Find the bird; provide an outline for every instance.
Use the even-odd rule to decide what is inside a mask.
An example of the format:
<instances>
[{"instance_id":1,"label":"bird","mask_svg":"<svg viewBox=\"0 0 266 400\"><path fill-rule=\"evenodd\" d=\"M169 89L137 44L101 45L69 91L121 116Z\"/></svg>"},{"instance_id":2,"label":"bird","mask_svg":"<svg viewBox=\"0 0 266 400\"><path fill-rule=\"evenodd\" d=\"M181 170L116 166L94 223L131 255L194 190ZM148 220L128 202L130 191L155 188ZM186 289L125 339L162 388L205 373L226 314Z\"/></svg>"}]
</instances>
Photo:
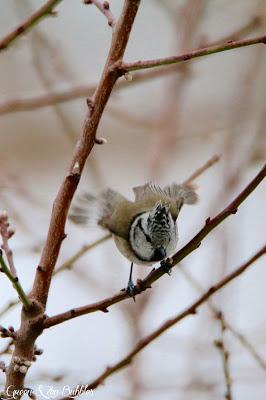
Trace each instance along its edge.
<instances>
[{"instance_id":1,"label":"bird","mask_svg":"<svg viewBox=\"0 0 266 400\"><path fill-rule=\"evenodd\" d=\"M92 221L96 222L100 226L111 234L117 247L121 254L131 262L130 274L126 290L128 294L134 298L135 286L132 279L133 264L151 266L170 257L176 249L178 240L177 218L184 204L195 204L198 199L195 189L192 185L180 184L173 183L165 187L161 187L150 182L133 188L134 196L134 200L129 200L118 192L112 189L107 189L97 196L84 192L79 196L76 202L70 210L69 219L76 224L85 225Z\"/></svg>"}]
</instances>

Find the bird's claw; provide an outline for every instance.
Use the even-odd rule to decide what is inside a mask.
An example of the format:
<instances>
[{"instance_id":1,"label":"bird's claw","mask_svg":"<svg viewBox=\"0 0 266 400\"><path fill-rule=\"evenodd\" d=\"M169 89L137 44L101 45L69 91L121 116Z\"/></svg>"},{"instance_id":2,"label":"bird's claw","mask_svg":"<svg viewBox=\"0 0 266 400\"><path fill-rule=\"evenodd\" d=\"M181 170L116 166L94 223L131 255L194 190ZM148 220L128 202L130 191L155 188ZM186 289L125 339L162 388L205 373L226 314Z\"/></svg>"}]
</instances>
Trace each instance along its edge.
<instances>
[{"instance_id":1,"label":"bird's claw","mask_svg":"<svg viewBox=\"0 0 266 400\"><path fill-rule=\"evenodd\" d=\"M168 259L162 260L160 264L164 272L168 274L170 276L171 276L172 268L173 264L171 259L170 258L166 258Z\"/></svg>"},{"instance_id":2,"label":"bird's claw","mask_svg":"<svg viewBox=\"0 0 266 400\"><path fill-rule=\"evenodd\" d=\"M126 290L126 292L129 296L133 298L134 302L136 302L135 298L136 292L136 287L133 282L132 280L129 280Z\"/></svg>"}]
</instances>

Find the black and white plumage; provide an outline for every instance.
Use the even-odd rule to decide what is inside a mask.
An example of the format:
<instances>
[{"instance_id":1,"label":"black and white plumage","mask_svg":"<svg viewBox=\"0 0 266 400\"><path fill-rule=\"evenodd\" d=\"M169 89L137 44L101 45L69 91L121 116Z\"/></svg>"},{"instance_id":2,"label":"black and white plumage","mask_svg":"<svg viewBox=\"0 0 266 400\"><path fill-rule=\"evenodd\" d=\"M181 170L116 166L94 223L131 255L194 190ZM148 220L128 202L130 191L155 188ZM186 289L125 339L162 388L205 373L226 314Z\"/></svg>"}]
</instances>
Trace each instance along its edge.
<instances>
[{"instance_id":1,"label":"black and white plumage","mask_svg":"<svg viewBox=\"0 0 266 400\"><path fill-rule=\"evenodd\" d=\"M160 261L172 255L175 251L178 239L177 223L176 221L183 204L194 204L197 200L197 196L192 186L172 184L163 189L150 183L143 186L134 187L135 201L130 201L117 192L110 189L107 190L97 197L86 194L82 195L77 203L73 208L70 215L70 219L76 223L83 224L93 220L105 229L112 233L114 240L119 250L127 259L137 264L153 265L155 262Z\"/></svg>"}]
</instances>

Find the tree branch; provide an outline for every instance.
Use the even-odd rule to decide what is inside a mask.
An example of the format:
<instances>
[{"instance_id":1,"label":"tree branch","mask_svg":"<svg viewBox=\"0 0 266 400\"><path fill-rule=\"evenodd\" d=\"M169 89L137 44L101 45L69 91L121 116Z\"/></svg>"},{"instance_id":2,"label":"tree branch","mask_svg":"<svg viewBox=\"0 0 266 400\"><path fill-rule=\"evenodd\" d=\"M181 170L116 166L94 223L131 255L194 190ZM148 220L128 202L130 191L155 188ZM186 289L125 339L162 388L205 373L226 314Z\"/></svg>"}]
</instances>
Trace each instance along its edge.
<instances>
[{"instance_id":1,"label":"tree branch","mask_svg":"<svg viewBox=\"0 0 266 400\"><path fill-rule=\"evenodd\" d=\"M27 32L36 25L39 21L45 17L57 15L54 11L55 6L63 0L49 0L44 4L36 11L25 21L12 31L0 40L0 51L4 50L11 46L21 35Z\"/></svg>"},{"instance_id":2,"label":"tree branch","mask_svg":"<svg viewBox=\"0 0 266 400\"><path fill-rule=\"evenodd\" d=\"M121 59L123 55L140 1L141 0L126 0L124 6L121 16L116 25L113 35L112 42L106 65L103 72L102 77L93 97L89 103L87 117L86 115L83 131L75 149L68 173L63 182L54 203L47 239L43 251L39 266L37 270L32 295L37 300L45 306L50 285L52 275L62 242L65 237L64 229L68 210L79 181L85 162L94 144L96 136L96 131L105 106L109 98L114 85L119 76L118 71L111 71L110 66L117 60Z\"/></svg>"},{"instance_id":3,"label":"tree branch","mask_svg":"<svg viewBox=\"0 0 266 400\"><path fill-rule=\"evenodd\" d=\"M96 388L105 381L105 379L130 364L136 356L138 354L151 343L166 331L190 315L196 314L197 308L208 300L213 294L217 292L240 275L259 258L266 254L266 245L241 266L210 288L191 305L182 312L177 314L177 315L163 323L160 327L139 341L135 348L117 363L112 366L107 367L105 371L94 380L85 386L87 390ZM71 398L67 396L60 400L68 400Z\"/></svg>"},{"instance_id":4,"label":"tree branch","mask_svg":"<svg viewBox=\"0 0 266 400\"><path fill-rule=\"evenodd\" d=\"M128 63L119 62L116 64L114 64L112 68L116 68L123 74L132 71L136 71L151 68L174 64L200 57L209 55L230 50L238 48L243 47L249 46L261 43L266 43L266 35L248 39L236 41L230 41L226 43L216 45L194 50L180 55L175 56L144 61L140 61Z\"/></svg>"},{"instance_id":5,"label":"tree branch","mask_svg":"<svg viewBox=\"0 0 266 400\"><path fill-rule=\"evenodd\" d=\"M63 239L66 237L64 230L68 211L87 158L91 151L94 145L96 137L96 132L103 112L115 84L119 76L119 71L111 70L110 66L122 59L140 2L140 0L125 0L122 12L113 32L112 41L107 59L100 81L92 98L88 100L88 111L85 118L83 130L77 143L74 152L68 171L62 183L53 205L52 213L47 238L44 247L39 265L37 269L33 286L30 296L34 305L33 309L28 313L23 313L21 320L21 324L11 362L6 372L6 388L13 387L16 389L22 389L24 385L25 375L28 370L22 372L16 368L17 359L26 359L27 363L30 363L34 354L34 345L37 338L43 331L44 313L51 281L54 269L59 253Z\"/></svg>"},{"instance_id":6,"label":"tree branch","mask_svg":"<svg viewBox=\"0 0 266 400\"><path fill-rule=\"evenodd\" d=\"M99 0L84 0L84 4L94 4L101 12L107 19L108 23L109 26L114 27L116 22L115 23L115 19L110 9L110 6L108 1L104 1L103 3Z\"/></svg>"},{"instance_id":7,"label":"tree branch","mask_svg":"<svg viewBox=\"0 0 266 400\"><path fill-rule=\"evenodd\" d=\"M266 176L266 163L264 166L251 182L246 187L225 209L212 219L208 218L205 223L204 227L180 250L169 261L169 266L174 266L176 265L193 251L198 248L202 241L211 231L228 217L237 212L237 209L242 203L255 189ZM121 292L105 299L101 301L70 310L46 319L44 323L44 328L48 328L73 318L98 311L108 312L108 307L130 297L126 292ZM162 276L165 274L165 268L162 264L158 269L154 269L142 280L137 280L136 291L136 295L151 287L151 284L158 280Z\"/></svg>"}]
</instances>

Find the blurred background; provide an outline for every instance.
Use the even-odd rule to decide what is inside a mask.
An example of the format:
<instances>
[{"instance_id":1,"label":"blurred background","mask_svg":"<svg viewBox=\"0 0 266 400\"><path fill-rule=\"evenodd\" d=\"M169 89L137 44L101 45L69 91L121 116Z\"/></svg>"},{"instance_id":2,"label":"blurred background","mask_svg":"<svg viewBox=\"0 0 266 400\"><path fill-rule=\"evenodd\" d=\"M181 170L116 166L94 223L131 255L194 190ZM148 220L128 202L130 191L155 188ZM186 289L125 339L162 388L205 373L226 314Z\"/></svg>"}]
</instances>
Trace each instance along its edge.
<instances>
[{"instance_id":1,"label":"blurred background","mask_svg":"<svg viewBox=\"0 0 266 400\"><path fill-rule=\"evenodd\" d=\"M196 180L200 201L196 206L184 208L179 219L179 248L197 233L207 217L213 216L226 206L257 172L265 162L266 144L266 99L265 50L261 44L194 60L171 67L134 73L132 81L121 80L114 91L102 118L98 133L109 141L105 146L95 146L90 156L79 188L97 193L109 186L132 198L132 187L151 180L161 184L183 181L216 153L221 156L220 161ZM92 94L103 68L111 38L111 29L103 15L92 5L86 6L80 1L65 0L57 8L59 16L45 19L7 51L0 54L0 210L7 210L16 233L10 242L19 275L25 289L30 290L47 232L52 204L71 157L75 142L81 130L87 106L85 98ZM228 363L231 379L232 399L249 400L252 396L258 400L264 400L266 395L266 370L265 259L261 259L246 273L220 292L194 316L189 317L168 331L140 354L132 365L112 377L93 394L95 399L173 400L194 399L225 399L226 385L223 367L223 352L214 344L221 341L229 354ZM240 208L238 213L227 220L206 238L199 249L184 260L171 276L165 276L134 302L129 300L111 307L108 314L96 313L71 320L44 332L37 343L45 352L29 371L27 386L37 388L39 384L60 389L64 385L88 383L104 369L124 356L136 342L193 301L204 290L245 261L263 245L265 240L266 194L264 181ZM266 4L264 0L197 0L176 1L144 0L141 4L125 55L126 62L174 55L209 44L250 37L265 33L266 21ZM81 256L69 269L62 270L53 280L46 314L51 315L110 296L126 285L130 264L120 255L112 241L107 241ZM42 4L39 0L0 0L0 35L3 36ZM67 233L57 265L57 269L84 246L103 236L105 232L79 228L68 222ZM19 326L20 307L12 304L17 295L5 277L0 276L0 324ZM1 339L0 348L1 360L8 361L11 356L5 351L9 339ZM112 13L118 18L123 0L114 0L110 2ZM135 278L147 275L149 268L135 267ZM220 320L214 316L221 310L224 317Z\"/></svg>"}]
</instances>

